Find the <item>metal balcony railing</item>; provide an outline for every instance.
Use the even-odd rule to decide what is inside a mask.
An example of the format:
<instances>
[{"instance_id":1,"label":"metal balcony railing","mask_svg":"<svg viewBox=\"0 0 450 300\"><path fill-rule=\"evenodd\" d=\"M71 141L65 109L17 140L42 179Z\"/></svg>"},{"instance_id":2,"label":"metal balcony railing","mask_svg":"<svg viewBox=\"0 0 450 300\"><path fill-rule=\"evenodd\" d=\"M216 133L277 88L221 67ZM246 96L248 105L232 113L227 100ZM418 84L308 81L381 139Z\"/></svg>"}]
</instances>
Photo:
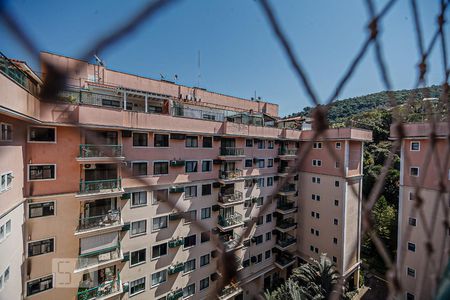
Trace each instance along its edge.
<instances>
[{"instance_id":1,"label":"metal balcony railing","mask_svg":"<svg viewBox=\"0 0 450 300\"><path fill-rule=\"evenodd\" d=\"M277 203L277 204L276 208L282 210L289 210L294 208L294 202L281 202Z\"/></svg>"},{"instance_id":2,"label":"metal balcony railing","mask_svg":"<svg viewBox=\"0 0 450 300\"><path fill-rule=\"evenodd\" d=\"M278 155L296 155L298 149L294 148L293 149L283 148L279 148L278 151Z\"/></svg>"},{"instance_id":3,"label":"metal balcony railing","mask_svg":"<svg viewBox=\"0 0 450 300\"><path fill-rule=\"evenodd\" d=\"M223 156L240 156L244 155L244 148L226 147L222 147L220 150L220 155Z\"/></svg>"},{"instance_id":4,"label":"metal balcony railing","mask_svg":"<svg viewBox=\"0 0 450 300\"><path fill-rule=\"evenodd\" d=\"M114 190L121 189L121 178L118 178L114 179L110 179L98 180L90 181L80 180L80 193L89 193L98 192L106 190Z\"/></svg>"},{"instance_id":5,"label":"metal balcony railing","mask_svg":"<svg viewBox=\"0 0 450 300\"><path fill-rule=\"evenodd\" d=\"M225 171L221 170L219 172L219 178L222 179L235 179L241 177L243 173L242 174L242 170L238 169L234 169L234 170Z\"/></svg>"},{"instance_id":6,"label":"metal balcony railing","mask_svg":"<svg viewBox=\"0 0 450 300\"><path fill-rule=\"evenodd\" d=\"M77 300L84 300L95 299L107 296L121 291L121 287L120 272L115 279L107 281L97 286L89 288L90 287L80 287L77 296Z\"/></svg>"},{"instance_id":7,"label":"metal balcony railing","mask_svg":"<svg viewBox=\"0 0 450 300\"><path fill-rule=\"evenodd\" d=\"M293 167L286 167L288 166L282 167L280 166L278 169L278 173L283 173L281 174L288 173L289 173L292 168Z\"/></svg>"},{"instance_id":8,"label":"metal balcony railing","mask_svg":"<svg viewBox=\"0 0 450 300\"><path fill-rule=\"evenodd\" d=\"M80 144L79 149L80 150L79 155L80 158L84 158L105 157L122 157L123 155L122 149L122 145L96 145L84 144Z\"/></svg>"},{"instance_id":9,"label":"metal balcony railing","mask_svg":"<svg viewBox=\"0 0 450 300\"><path fill-rule=\"evenodd\" d=\"M77 269L82 269L95 266L101 264L121 258L120 243L119 245L110 248L104 249L89 253L83 254L78 257Z\"/></svg>"},{"instance_id":10,"label":"metal balcony railing","mask_svg":"<svg viewBox=\"0 0 450 300\"><path fill-rule=\"evenodd\" d=\"M294 184L288 184L281 188L279 192L285 193L290 192L295 192L296 190L296 185Z\"/></svg>"},{"instance_id":11,"label":"metal balcony railing","mask_svg":"<svg viewBox=\"0 0 450 300\"><path fill-rule=\"evenodd\" d=\"M275 243L283 248L293 244L296 243L296 238L290 235L288 235L286 234L283 238L279 238Z\"/></svg>"},{"instance_id":12,"label":"metal balcony railing","mask_svg":"<svg viewBox=\"0 0 450 300\"><path fill-rule=\"evenodd\" d=\"M181 262L179 263L169 266L168 270L168 274L171 275L178 273L184 270L184 263Z\"/></svg>"},{"instance_id":13,"label":"metal balcony railing","mask_svg":"<svg viewBox=\"0 0 450 300\"><path fill-rule=\"evenodd\" d=\"M284 255L280 255L280 254L276 256L275 262L280 265L283 266L285 266L294 261L295 261L295 258L290 256Z\"/></svg>"},{"instance_id":14,"label":"metal balcony railing","mask_svg":"<svg viewBox=\"0 0 450 300\"><path fill-rule=\"evenodd\" d=\"M234 215L230 215L225 217L221 215L218 216L218 224L223 227L227 227L243 223L243 219L241 214L237 213L232 214Z\"/></svg>"},{"instance_id":15,"label":"metal balcony railing","mask_svg":"<svg viewBox=\"0 0 450 300\"><path fill-rule=\"evenodd\" d=\"M286 229L295 226L297 223L293 220L295 219L290 218L288 219L282 220L282 221L277 223L276 226L282 229Z\"/></svg>"},{"instance_id":16,"label":"metal balcony railing","mask_svg":"<svg viewBox=\"0 0 450 300\"><path fill-rule=\"evenodd\" d=\"M223 289L219 291L218 295L219 299L227 299L227 297L233 294L237 293L242 290L236 283L230 283L230 284L224 287Z\"/></svg>"},{"instance_id":17,"label":"metal balcony railing","mask_svg":"<svg viewBox=\"0 0 450 300\"><path fill-rule=\"evenodd\" d=\"M224 195L219 193L219 197L218 198L220 203L231 203L244 200L243 199L243 193L239 191L236 191L232 194L226 194Z\"/></svg>"},{"instance_id":18,"label":"metal balcony railing","mask_svg":"<svg viewBox=\"0 0 450 300\"><path fill-rule=\"evenodd\" d=\"M120 211L118 210L113 210L106 213L108 214L101 215L82 218L80 218L79 223L79 227L78 225L77 231L82 231L103 228L118 225L121 223Z\"/></svg>"},{"instance_id":19,"label":"metal balcony railing","mask_svg":"<svg viewBox=\"0 0 450 300\"><path fill-rule=\"evenodd\" d=\"M226 251L231 250L235 248L239 245L240 235L233 233L234 234L224 235L220 236L219 238L222 242Z\"/></svg>"}]
</instances>

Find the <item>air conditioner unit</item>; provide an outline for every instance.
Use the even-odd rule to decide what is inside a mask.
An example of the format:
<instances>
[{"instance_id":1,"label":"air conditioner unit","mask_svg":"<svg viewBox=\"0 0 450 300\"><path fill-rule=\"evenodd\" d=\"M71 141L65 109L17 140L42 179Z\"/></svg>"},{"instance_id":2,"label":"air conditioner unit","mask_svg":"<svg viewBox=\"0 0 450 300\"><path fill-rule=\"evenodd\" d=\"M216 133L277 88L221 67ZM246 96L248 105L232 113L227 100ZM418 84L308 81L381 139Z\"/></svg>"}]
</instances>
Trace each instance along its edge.
<instances>
[{"instance_id":1,"label":"air conditioner unit","mask_svg":"<svg viewBox=\"0 0 450 300\"><path fill-rule=\"evenodd\" d=\"M94 164L84 164L83 167L83 169L88 170L96 169L96 165Z\"/></svg>"}]
</instances>

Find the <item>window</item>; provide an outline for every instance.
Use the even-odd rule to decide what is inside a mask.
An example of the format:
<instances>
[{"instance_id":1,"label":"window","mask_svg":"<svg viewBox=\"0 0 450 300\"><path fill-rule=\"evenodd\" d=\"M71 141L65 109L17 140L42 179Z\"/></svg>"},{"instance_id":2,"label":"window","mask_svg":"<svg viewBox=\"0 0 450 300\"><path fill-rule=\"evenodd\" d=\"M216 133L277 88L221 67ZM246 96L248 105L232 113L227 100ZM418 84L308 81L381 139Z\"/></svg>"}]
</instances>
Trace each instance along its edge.
<instances>
[{"instance_id":1,"label":"window","mask_svg":"<svg viewBox=\"0 0 450 300\"><path fill-rule=\"evenodd\" d=\"M338 225L338 219L334 219L333 223L334 221L334 225Z\"/></svg>"},{"instance_id":2,"label":"window","mask_svg":"<svg viewBox=\"0 0 450 300\"><path fill-rule=\"evenodd\" d=\"M320 219L320 213L317 213L316 211L316 219Z\"/></svg>"},{"instance_id":3,"label":"window","mask_svg":"<svg viewBox=\"0 0 450 300\"><path fill-rule=\"evenodd\" d=\"M166 216L160 216L162 217L157 217L153 218L153 230L159 230L165 228L167 228L168 224L168 217Z\"/></svg>"},{"instance_id":4,"label":"window","mask_svg":"<svg viewBox=\"0 0 450 300\"><path fill-rule=\"evenodd\" d=\"M44 277L34 280L27 282L27 296L29 296L48 290L53 288L53 275L49 275L49 276Z\"/></svg>"},{"instance_id":5,"label":"window","mask_svg":"<svg viewBox=\"0 0 450 300\"><path fill-rule=\"evenodd\" d=\"M258 263L262 262L262 253L261 253L257 255L257 259L256 263Z\"/></svg>"},{"instance_id":6,"label":"window","mask_svg":"<svg viewBox=\"0 0 450 300\"><path fill-rule=\"evenodd\" d=\"M55 214L55 203L53 202L43 202L39 203L30 203L29 206L29 218L36 218L40 217L51 216Z\"/></svg>"},{"instance_id":7,"label":"window","mask_svg":"<svg viewBox=\"0 0 450 300\"><path fill-rule=\"evenodd\" d=\"M200 290L203 290L209 287L209 277L207 277L201 280L200 281Z\"/></svg>"},{"instance_id":8,"label":"window","mask_svg":"<svg viewBox=\"0 0 450 300\"><path fill-rule=\"evenodd\" d=\"M318 236L320 235L320 231L319 230L315 230L315 235Z\"/></svg>"},{"instance_id":9,"label":"window","mask_svg":"<svg viewBox=\"0 0 450 300\"><path fill-rule=\"evenodd\" d=\"M210 263L210 254L205 254L207 255L200 256L200 267L207 265Z\"/></svg>"},{"instance_id":10,"label":"window","mask_svg":"<svg viewBox=\"0 0 450 300\"><path fill-rule=\"evenodd\" d=\"M136 147L147 147L148 145L148 134L146 133L133 132L133 146Z\"/></svg>"},{"instance_id":11,"label":"window","mask_svg":"<svg viewBox=\"0 0 450 300\"><path fill-rule=\"evenodd\" d=\"M258 235L260 236L255 236L253 239L254 243L257 245L262 243L263 241L263 235Z\"/></svg>"},{"instance_id":12,"label":"window","mask_svg":"<svg viewBox=\"0 0 450 300\"><path fill-rule=\"evenodd\" d=\"M267 177L267 186L273 186L273 177Z\"/></svg>"},{"instance_id":13,"label":"window","mask_svg":"<svg viewBox=\"0 0 450 300\"><path fill-rule=\"evenodd\" d=\"M54 238L50 238L52 239L47 239L38 241L30 242L28 244L28 256L30 257L44 254L53 252L54 250Z\"/></svg>"},{"instance_id":14,"label":"window","mask_svg":"<svg viewBox=\"0 0 450 300\"><path fill-rule=\"evenodd\" d=\"M183 273L186 273L194 271L196 267L196 259L192 259L187 261L184 263L184 268Z\"/></svg>"},{"instance_id":15,"label":"window","mask_svg":"<svg viewBox=\"0 0 450 300\"><path fill-rule=\"evenodd\" d=\"M333 243L336 244L337 244L337 238L333 238Z\"/></svg>"},{"instance_id":16,"label":"window","mask_svg":"<svg viewBox=\"0 0 450 300\"><path fill-rule=\"evenodd\" d=\"M312 180L312 182L315 183L320 184L321 180L320 177L314 177L313 175Z\"/></svg>"},{"instance_id":17,"label":"window","mask_svg":"<svg viewBox=\"0 0 450 300\"><path fill-rule=\"evenodd\" d=\"M156 272L151 275L152 279L152 286L155 286L159 284L164 283L167 279L167 271L165 270L161 270L163 271Z\"/></svg>"},{"instance_id":18,"label":"window","mask_svg":"<svg viewBox=\"0 0 450 300\"><path fill-rule=\"evenodd\" d=\"M245 188L249 188L253 186L253 180L251 179L246 179L244 182L244 186Z\"/></svg>"},{"instance_id":19,"label":"window","mask_svg":"<svg viewBox=\"0 0 450 300\"><path fill-rule=\"evenodd\" d=\"M339 205L339 200L334 200L334 205L337 206Z\"/></svg>"},{"instance_id":20,"label":"window","mask_svg":"<svg viewBox=\"0 0 450 300\"><path fill-rule=\"evenodd\" d=\"M184 221L185 225L187 223L193 222L191 221L196 221L196 215L197 211L195 210L191 210L184 213Z\"/></svg>"},{"instance_id":21,"label":"window","mask_svg":"<svg viewBox=\"0 0 450 300\"><path fill-rule=\"evenodd\" d=\"M168 174L169 172L169 163L167 162L154 162L154 175L161 175Z\"/></svg>"},{"instance_id":22,"label":"window","mask_svg":"<svg viewBox=\"0 0 450 300\"><path fill-rule=\"evenodd\" d=\"M335 148L339 150L341 149L341 142L336 142L335 144Z\"/></svg>"},{"instance_id":23,"label":"window","mask_svg":"<svg viewBox=\"0 0 450 300\"><path fill-rule=\"evenodd\" d=\"M270 241L271 239L272 233L271 232L267 232L266 235L266 241Z\"/></svg>"},{"instance_id":24,"label":"window","mask_svg":"<svg viewBox=\"0 0 450 300\"><path fill-rule=\"evenodd\" d=\"M313 252L314 250L314 246L310 245L310 251Z\"/></svg>"},{"instance_id":25,"label":"window","mask_svg":"<svg viewBox=\"0 0 450 300\"><path fill-rule=\"evenodd\" d=\"M168 189L160 189L162 190L157 190L153 191L153 204L157 204L159 202L163 202L168 201Z\"/></svg>"},{"instance_id":26,"label":"window","mask_svg":"<svg viewBox=\"0 0 450 300\"><path fill-rule=\"evenodd\" d=\"M202 187L202 196L211 195L212 193L212 185L210 184L203 184Z\"/></svg>"},{"instance_id":27,"label":"window","mask_svg":"<svg viewBox=\"0 0 450 300\"><path fill-rule=\"evenodd\" d=\"M265 141L263 140L258 140L257 145L259 150L260 149L264 149L265 147Z\"/></svg>"},{"instance_id":28,"label":"window","mask_svg":"<svg viewBox=\"0 0 450 300\"><path fill-rule=\"evenodd\" d=\"M312 194L312 200L319 201L320 201L320 195Z\"/></svg>"},{"instance_id":29,"label":"window","mask_svg":"<svg viewBox=\"0 0 450 300\"><path fill-rule=\"evenodd\" d=\"M416 250L416 245L414 243L410 242L409 243L408 241L407 246L408 251L415 252Z\"/></svg>"},{"instance_id":30,"label":"window","mask_svg":"<svg viewBox=\"0 0 450 300\"><path fill-rule=\"evenodd\" d=\"M259 188L264 187L264 178L258 178L257 181L257 187Z\"/></svg>"},{"instance_id":31,"label":"window","mask_svg":"<svg viewBox=\"0 0 450 300\"><path fill-rule=\"evenodd\" d=\"M416 141L417 142L411 142L411 146L410 150L413 151L420 151L420 142Z\"/></svg>"},{"instance_id":32,"label":"window","mask_svg":"<svg viewBox=\"0 0 450 300\"><path fill-rule=\"evenodd\" d=\"M211 235L210 231L204 231L206 232L202 232L201 235L201 243L204 243L210 241L210 235Z\"/></svg>"},{"instance_id":33,"label":"window","mask_svg":"<svg viewBox=\"0 0 450 300\"><path fill-rule=\"evenodd\" d=\"M197 195L197 186L186 186L184 190L185 190L185 198L196 197Z\"/></svg>"},{"instance_id":34,"label":"window","mask_svg":"<svg viewBox=\"0 0 450 300\"><path fill-rule=\"evenodd\" d=\"M315 253L318 253L319 251L317 247L314 249Z\"/></svg>"},{"instance_id":35,"label":"window","mask_svg":"<svg viewBox=\"0 0 450 300\"><path fill-rule=\"evenodd\" d=\"M212 148L212 143L213 139L214 138L210 137L203 136L202 143L202 147L205 148Z\"/></svg>"},{"instance_id":36,"label":"window","mask_svg":"<svg viewBox=\"0 0 450 300\"><path fill-rule=\"evenodd\" d=\"M417 221L416 218L409 217L408 221L409 225L414 226L416 226Z\"/></svg>"},{"instance_id":37,"label":"window","mask_svg":"<svg viewBox=\"0 0 450 300\"><path fill-rule=\"evenodd\" d=\"M247 259L242 262L242 266L245 268L250 266L250 259Z\"/></svg>"},{"instance_id":38,"label":"window","mask_svg":"<svg viewBox=\"0 0 450 300\"><path fill-rule=\"evenodd\" d=\"M333 256L332 259L334 263L337 263L337 257Z\"/></svg>"},{"instance_id":39,"label":"window","mask_svg":"<svg viewBox=\"0 0 450 300\"><path fill-rule=\"evenodd\" d=\"M418 177L419 175L419 167L410 167L410 176Z\"/></svg>"},{"instance_id":40,"label":"window","mask_svg":"<svg viewBox=\"0 0 450 300\"><path fill-rule=\"evenodd\" d=\"M13 177L14 179L12 172L8 172L0 175L0 192L6 191L7 189L11 188L12 182Z\"/></svg>"},{"instance_id":41,"label":"window","mask_svg":"<svg viewBox=\"0 0 450 300\"><path fill-rule=\"evenodd\" d=\"M56 178L56 174L55 169L56 171L56 165L29 165L29 181L38 180L51 180Z\"/></svg>"},{"instance_id":42,"label":"window","mask_svg":"<svg viewBox=\"0 0 450 300\"><path fill-rule=\"evenodd\" d=\"M0 141L12 141L12 125L4 123L0 123Z\"/></svg>"},{"instance_id":43,"label":"window","mask_svg":"<svg viewBox=\"0 0 450 300\"><path fill-rule=\"evenodd\" d=\"M339 181L335 181L335 187L339 187L340 186L340 182Z\"/></svg>"},{"instance_id":44,"label":"window","mask_svg":"<svg viewBox=\"0 0 450 300\"><path fill-rule=\"evenodd\" d=\"M264 168L265 166L265 160L263 159L259 159L258 162L258 168Z\"/></svg>"},{"instance_id":45,"label":"window","mask_svg":"<svg viewBox=\"0 0 450 300\"><path fill-rule=\"evenodd\" d=\"M187 286L183 289L183 298L186 298L190 296L195 294L195 283L193 283Z\"/></svg>"},{"instance_id":46,"label":"window","mask_svg":"<svg viewBox=\"0 0 450 300\"><path fill-rule=\"evenodd\" d=\"M40 127L35 127L33 126L29 128L29 132L28 141L31 142L48 142L52 143L56 142L56 128Z\"/></svg>"},{"instance_id":47,"label":"window","mask_svg":"<svg viewBox=\"0 0 450 300\"><path fill-rule=\"evenodd\" d=\"M335 168L340 168L340 162L339 161L335 161Z\"/></svg>"},{"instance_id":48,"label":"window","mask_svg":"<svg viewBox=\"0 0 450 300\"><path fill-rule=\"evenodd\" d=\"M163 256L167 254L167 243L163 243L163 244L156 245L152 247L152 259L155 258L157 258Z\"/></svg>"},{"instance_id":49,"label":"window","mask_svg":"<svg viewBox=\"0 0 450 300\"><path fill-rule=\"evenodd\" d=\"M146 233L146 229L147 221L145 220L139 220L141 221L132 222L131 225L131 231L130 236L132 236L141 235Z\"/></svg>"},{"instance_id":50,"label":"window","mask_svg":"<svg viewBox=\"0 0 450 300\"><path fill-rule=\"evenodd\" d=\"M412 294L407 292L406 295L406 300L415 300L415 296Z\"/></svg>"},{"instance_id":51,"label":"window","mask_svg":"<svg viewBox=\"0 0 450 300\"><path fill-rule=\"evenodd\" d=\"M414 192L410 192L409 195L409 200L415 200L415 193Z\"/></svg>"},{"instance_id":52,"label":"window","mask_svg":"<svg viewBox=\"0 0 450 300\"><path fill-rule=\"evenodd\" d=\"M211 207L205 207L207 208L202 208L201 211L201 218L202 220L205 219L211 218Z\"/></svg>"},{"instance_id":53,"label":"window","mask_svg":"<svg viewBox=\"0 0 450 300\"><path fill-rule=\"evenodd\" d=\"M246 147L253 147L253 140L251 139L246 139Z\"/></svg>"},{"instance_id":54,"label":"window","mask_svg":"<svg viewBox=\"0 0 450 300\"><path fill-rule=\"evenodd\" d=\"M312 160L312 165L315 166L321 166L322 165L322 161L317 159L313 159L315 160Z\"/></svg>"},{"instance_id":55,"label":"window","mask_svg":"<svg viewBox=\"0 0 450 300\"><path fill-rule=\"evenodd\" d=\"M268 149L274 149L274 142L275 141L272 140L268 141Z\"/></svg>"},{"instance_id":56,"label":"window","mask_svg":"<svg viewBox=\"0 0 450 300\"><path fill-rule=\"evenodd\" d=\"M130 281L129 286L129 290L130 296L133 295L134 295L145 290L145 277L132 281Z\"/></svg>"},{"instance_id":57,"label":"window","mask_svg":"<svg viewBox=\"0 0 450 300\"><path fill-rule=\"evenodd\" d=\"M146 191L143 191L139 192L133 192L131 195L131 207L142 206L147 204L147 193Z\"/></svg>"},{"instance_id":58,"label":"window","mask_svg":"<svg viewBox=\"0 0 450 300\"><path fill-rule=\"evenodd\" d=\"M267 214L266 217L266 223L268 223L272 222L272 214Z\"/></svg>"},{"instance_id":59,"label":"window","mask_svg":"<svg viewBox=\"0 0 450 300\"><path fill-rule=\"evenodd\" d=\"M205 160L203 161L202 162L202 172L211 172L212 170L212 161L210 160Z\"/></svg>"},{"instance_id":60,"label":"window","mask_svg":"<svg viewBox=\"0 0 450 300\"><path fill-rule=\"evenodd\" d=\"M198 146L198 137L196 136L186 136L185 145L188 148L197 148Z\"/></svg>"},{"instance_id":61,"label":"window","mask_svg":"<svg viewBox=\"0 0 450 300\"><path fill-rule=\"evenodd\" d=\"M147 175L147 162L132 162L132 172L133 176L143 176Z\"/></svg>"},{"instance_id":62,"label":"window","mask_svg":"<svg viewBox=\"0 0 450 300\"><path fill-rule=\"evenodd\" d=\"M248 199L244 201L244 208L248 208L252 206L252 200L250 199Z\"/></svg>"},{"instance_id":63,"label":"window","mask_svg":"<svg viewBox=\"0 0 450 300\"><path fill-rule=\"evenodd\" d=\"M186 173L190 173L197 172L198 165L198 161L186 161L185 167L185 171Z\"/></svg>"},{"instance_id":64,"label":"window","mask_svg":"<svg viewBox=\"0 0 450 300\"><path fill-rule=\"evenodd\" d=\"M253 165L253 160L251 159L245 159L245 168L251 168Z\"/></svg>"},{"instance_id":65,"label":"window","mask_svg":"<svg viewBox=\"0 0 450 300\"><path fill-rule=\"evenodd\" d=\"M271 256L271 250L267 250L266 252L265 250L265 259L269 259Z\"/></svg>"},{"instance_id":66,"label":"window","mask_svg":"<svg viewBox=\"0 0 450 300\"><path fill-rule=\"evenodd\" d=\"M407 267L407 275L411 277L415 277L415 269Z\"/></svg>"},{"instance_id":67,"label":"window","mask_svg":"<svg viewBox=\"0 0 450 300\"><path fill-rule=\"evenodd\" d=\"M258 216L257 219L256 224L257 226L262 225L264 221L263 216Z\"/></svg>"},{"instance_id":68,"label":"window","mask_svg":"<svg viewBox=\"0 0 450 300\"><path fill-rule=\"evenodd\" d=\"M169 135L161 134L155 134L154 137L154 147L169 147Z\"/></svg>"},{"instance_id":69,"label":"window","mask_svg":"<svg viewBox=\"0 0 450 300\"><path fill-rule=\"evenodd\" d=\"M322 149L322 142L314 142L313 145L313 149Z\"/></svg>"},{"instance_id":70,"label":"window","mask_svg":"<svg viewBox=\"0 0 450 300\"><path fill-rule=\"evenodd\" d=\"M195 235L191 235L184 238L184 248L186 248L191 247L196 245L196 235L194 234Z\"/></svg>"},{"instance_id":71,"label":"window","mask_svg":"<svg viewBox=\"0 0 450 300\"><path fill-rule=\"evenodd\" d=\"M134 251L130 253L130 265L133 266L140 264L146 261L146 249L142 249L140 250Z\"/></svg>"},{"instance_id":72,"label":"window","mask_svg":"<svg viewBox=\"0 0 450 300\"><path fill-rule=\"evenodd\" d=\"M256 200L256 206L259 207L257 206L262 206L263 204L263 199L265 198L261 197L258 197Z\"/></svg>"}]
</instances>

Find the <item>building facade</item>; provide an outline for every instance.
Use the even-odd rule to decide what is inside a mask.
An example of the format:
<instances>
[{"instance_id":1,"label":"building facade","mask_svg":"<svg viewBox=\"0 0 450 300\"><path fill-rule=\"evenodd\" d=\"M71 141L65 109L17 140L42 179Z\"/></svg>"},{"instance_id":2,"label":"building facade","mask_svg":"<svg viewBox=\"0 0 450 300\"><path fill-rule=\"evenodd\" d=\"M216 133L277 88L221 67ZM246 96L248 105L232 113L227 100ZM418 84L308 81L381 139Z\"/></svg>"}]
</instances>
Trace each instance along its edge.
<instances>
[{"instance_id":1,"label":"building facade","mask_svg":"<svg viewBox=\"0 0 450 300\"><path fill-rule=\"evenodd\" d=\"M323 252L332 258L340 273L351 282L358 279L359 257L363 143L372 139L370 132L353 128L331 129L320 139L313 141L313 131L287 128L278 119L278 105L266 102L248 100L114 71L82 61L43 52L44 57L64 73L77 64L79 72L70 76L66 89L49 102L39 99L40 80L24 63L2 60L5 67L0 74L0 120L7 138L0 141L0 173L5 174L7 183L1 193L1 225L11 219L7 242L22 250L19 256L0 262L0 272L11 264L9 279L1 293L17 293L7 298L60 299L223 299L250 299L260 296L262 291L287 278L294 267L312 257L317 259ZM238 273L227 286L218 290L223 274L224 251L238 268ZM274 194L280 184L300 158L304 156L304 162L295 174ZM241 239L252 219L257 220L248 237ZM11 281L12 276L21 276L22 280ZM44 79L47 72L44 66L42 70Z\"/></svg>"},{"instance_id":2,"label":"building facade","mask_svg":"<svg viewBox=\"0 0 450 300\"><path fill-rule=\"evenodd\" d=\"M430 123L412 123L404 125L404 137L401 146L400 181L398 226L398 241L397 256L397 269L404 292L403 299L431 299L436 294L440 278L448 262L448 254L450 249L449 236L450 232L448 210L450 193L450 163L447 156L449 146L448 141L449 132L447 123L437 123L435 132L436 134L435 147L433 151L430 139L431 127ZM400 137L395 129L391 127L391 138L395 140ZM419 209L417 205L419 201L422 203ZM432 249L431 253L427 252L427 248Z\"/></svg>"}]
</instances>

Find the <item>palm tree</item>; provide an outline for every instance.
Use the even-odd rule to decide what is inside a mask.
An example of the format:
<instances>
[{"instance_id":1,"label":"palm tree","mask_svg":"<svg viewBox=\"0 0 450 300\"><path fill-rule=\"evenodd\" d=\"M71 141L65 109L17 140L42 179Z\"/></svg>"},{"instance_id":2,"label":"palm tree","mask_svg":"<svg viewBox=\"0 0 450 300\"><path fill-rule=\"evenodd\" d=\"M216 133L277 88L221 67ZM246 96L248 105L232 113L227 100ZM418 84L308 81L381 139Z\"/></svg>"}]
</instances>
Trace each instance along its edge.
<instances>
[{"instance_id":1,"label":"palm tree","mask_svg":"<svg viewBox=\"0 0 450 300\"><path fill-rule=\"evenodd\" d=\"M266 291L264 294L266 300L300 300L305 299L304 294L301 289L296 282L290 279L289 278L286 282L272 292Z\"/></svg>"}]
</instances>

